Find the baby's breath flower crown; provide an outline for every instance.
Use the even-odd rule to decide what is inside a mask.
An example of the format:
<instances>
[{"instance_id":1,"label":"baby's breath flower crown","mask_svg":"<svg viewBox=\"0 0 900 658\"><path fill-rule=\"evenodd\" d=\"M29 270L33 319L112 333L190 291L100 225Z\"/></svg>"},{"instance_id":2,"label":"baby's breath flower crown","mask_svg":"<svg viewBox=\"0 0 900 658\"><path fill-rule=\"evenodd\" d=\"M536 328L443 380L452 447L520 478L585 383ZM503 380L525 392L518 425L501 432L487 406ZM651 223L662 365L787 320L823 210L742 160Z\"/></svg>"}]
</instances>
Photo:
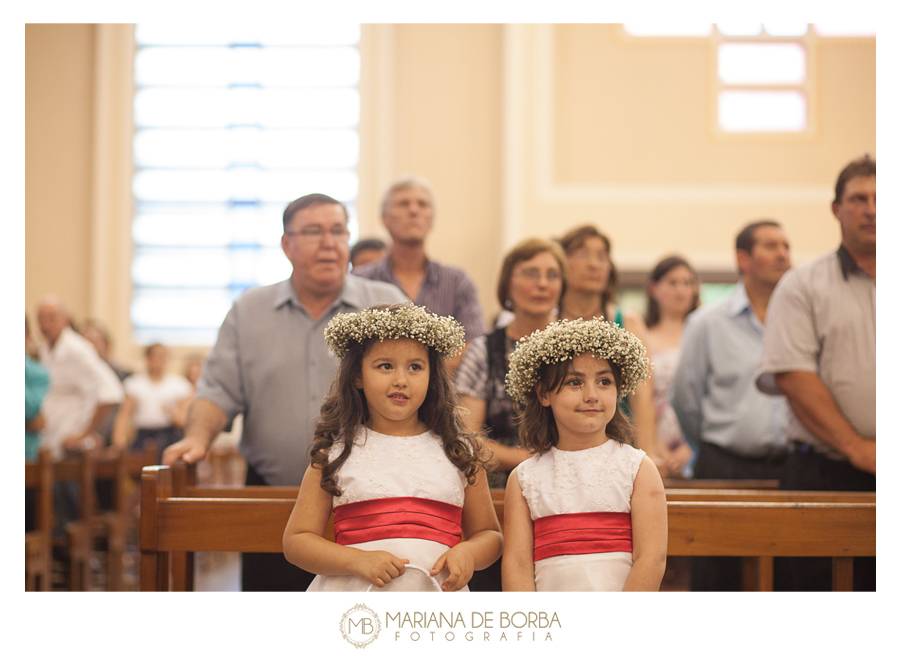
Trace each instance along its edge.
<instances>
[{"instance_id":1,"label":"baby's breath flower crown","mask_svg":"<svg viewBox=\"0 0 900 658\"><path fill-rule=\"evenodd\" d=\"M600 319L578 319L573 321L561 320L520 340L509 361L509 368L506 378L506 388L512 398L525 405L527 395L537 383L539 370L542 364L555 363L573 358L583 353L592 353L598 358L611 361L621 368L621 385L618 395L619 400L634 392L637 386L648 377L650 366L645 347L637 337L613 323Z\"/></svg>"},{"instance_id":2,"label":"baby's breath flower crown","mask_svg":"<svg viewBox=\"0 0 900 658\"><path fill-rule=\"evenodd\" d=\"M460 352L465 344L463 327L452 316L439 316L428 312L425 308L416 306L411 301L400 304L370 308L356 313L338 314L329 322L325 330L325 341L333 353L339 358L343 358L347 353L349 344L354 341L361 344L369 338L377 338L382 341L389 339L409 338L437 351L446 359L452 358Z\"/></svg>"}]
</instances>

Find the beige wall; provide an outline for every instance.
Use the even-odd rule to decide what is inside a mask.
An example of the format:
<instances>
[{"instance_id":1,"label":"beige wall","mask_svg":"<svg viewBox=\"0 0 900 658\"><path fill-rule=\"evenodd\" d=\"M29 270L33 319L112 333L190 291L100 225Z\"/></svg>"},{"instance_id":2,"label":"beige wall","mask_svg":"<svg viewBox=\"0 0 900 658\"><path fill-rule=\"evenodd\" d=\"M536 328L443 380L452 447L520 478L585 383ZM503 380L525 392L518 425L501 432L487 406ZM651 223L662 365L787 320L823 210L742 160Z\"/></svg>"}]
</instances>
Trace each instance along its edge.
<instances>
[{"instance_id":1,"label":"beige wall","mask_svg":"<svg viewBox=\"0 0 900 658\"><path fill-rule=\"evenodd\" d=\"M437 208L434 227L427 246L431 257L461 266L477 281L483 301L490 306L502 236L501 212L502 86L502 25L393 25L367 27L364 37L380 43L370 80L381 102L372 102L369 109L373 135L363 135L361 178L377 181L360 203L361 235L377 234L387 237L379 216L382 192L396 176L415 173L428 179L434 187ZM394 139L379 139L376 152L373 137L389 135Z\"/></svg>"},{"instance_id":2,"label":"beige wall","mask_svg":"<svg viewBox=\"0 0 900 658\"><path fill-rule=\"evenodd\" d=\"M27 25L25 36L25 139L26 149L25 172L25 309L32 315L38 298L49 293L59 294L79 318L88 312L90 276L93 99L94 91L94 25Z\"/></svg>"},{"instance_id":3,"label":"beige wall","mask_svg":"<svg viewBox=\"0 0 900 658\"><path fill-rule=\"evenodd\" d=\"M476 280L487 315L495 314L494 280L505 249L529 235L554 236L579 223L595 222L613 238L615 260L621 269L645 269L666 252L681 251L700 268L730 269L734 233L750 219L769 215L784 222L799 262L836 246L838 229L829 212L831 188L841 166L866 151L875 156L875 47L872 39L818 40L810 48L814 130L805 136L739 138L717 135L712 117L714 52L706 41L634 41L608 25L366 25L363 31L363 95L360 215L362 235L383 234L378 212L381 191L397 175L414 172L432 180L439 209L428 249L433 258L463 266ZM129 103L127 40L107 50L109 32L121 35L126 28L77 25L30 25L26 27L26 307L31 313L39 296L53 291L63 296L79 318L95 313L111 325L120 345L120 357L137 364L140 355L127 336L128 251L128 167L121 164L130 136L125 117Z\"/></svg>"},{"instance_id":4,"label":"beige wall","mask_svg":"<svg viewBox=\"0 0 900 658\"><path fill-rule=\"evenodd\" d=\"M621 269L649 269L660 256L678 250L703 269L733 268L732 239L742 225L756 217L773 217L783 222L794 245L795 260L801 261L835 247L839 240L838 227L829 210L834 178L845 163L867 151L875 156L875 52L873 40L815 41L810 46L812 129L802 136L733 136L716 134L714 115L714 49L704 40L626 40L617 26L599 25L514 27L518 53L512 59L524 78L509 106L522 125L518 141L522 162L513 195L521 210L513 222L518 234L558 235L568 227L593 221L612 237L615 260Z\"/></svg>"}]
</instances>

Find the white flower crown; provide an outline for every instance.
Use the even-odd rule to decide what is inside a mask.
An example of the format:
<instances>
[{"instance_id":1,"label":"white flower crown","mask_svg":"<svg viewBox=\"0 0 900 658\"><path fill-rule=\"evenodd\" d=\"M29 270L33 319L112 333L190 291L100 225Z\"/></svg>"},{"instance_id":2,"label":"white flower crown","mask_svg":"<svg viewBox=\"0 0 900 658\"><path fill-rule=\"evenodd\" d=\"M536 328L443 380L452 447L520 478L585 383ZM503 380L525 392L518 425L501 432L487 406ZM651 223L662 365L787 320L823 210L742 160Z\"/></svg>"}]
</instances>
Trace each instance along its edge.
<instances>
[{"instance_id":1,"label":"white flower crown","mask_svg":"<svg viewBox=\"0 0 900 658\"><path fill-rule=\"evenodd\" d=\"M411 301L400 304L375 306L356 313L345 313L336 315L328 324L324 332L326 344L338 358L342 358L347 354L349 344L354 341L362 344L366 339L377 338L382 341L388 339L409 338L437 351L446 359L452 358L461 351L465 343L463 327L452 316L439 316L428 312L425 308L416 306Z\"/></svg>"},{"instance_id":2,"label":"white flower crown","mask_svg":"<svg viewBox=\"0 0 900 658\"><path fill-rule=\"evenodd\" d=\"M524 405L528 394L535 387L541 365L564 361L584 353L592 353L598 358L608 360L616 364L621 370L621 383L618 395L619 400L634 392L637 386L649 376L650 363L644 346L636 336L613 323L598 318L589 320L579 319L573 321L561 320L520 340L510 359L506 382L506 388L512 398Z\"/></svg>"}]
</instances>

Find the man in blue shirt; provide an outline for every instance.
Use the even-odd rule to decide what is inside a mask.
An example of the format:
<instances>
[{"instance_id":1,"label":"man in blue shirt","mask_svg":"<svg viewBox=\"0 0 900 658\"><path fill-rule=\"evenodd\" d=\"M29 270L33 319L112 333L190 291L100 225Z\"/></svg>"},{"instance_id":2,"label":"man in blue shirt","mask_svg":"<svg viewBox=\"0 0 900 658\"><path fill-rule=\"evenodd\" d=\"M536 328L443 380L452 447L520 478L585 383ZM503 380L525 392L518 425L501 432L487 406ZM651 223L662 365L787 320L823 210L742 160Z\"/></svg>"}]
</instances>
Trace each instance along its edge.
<instances>
[{"instance_id":1,"label":"man in blue shirt","mask_svg":"<svg viewBox=\"0 0 900 658\"><path fill-rule=\"evenodd\" d=\"M685 436L697 455L693 477L708 479L781 479L787 451L785 437L787 406L783 399L766 396L756 389L754 375L760 361L768 303L777 283L790 267L789 243L780 225L769 219L747 225L736 238L736 257L741 280L732 294L719 303L699 308L688 317L681 343L681 356L671 389L672 404ZM723 591L741 589L741 570L739 558L698 558L692 561L692 590Z\"/></svg>"}]
</instances>

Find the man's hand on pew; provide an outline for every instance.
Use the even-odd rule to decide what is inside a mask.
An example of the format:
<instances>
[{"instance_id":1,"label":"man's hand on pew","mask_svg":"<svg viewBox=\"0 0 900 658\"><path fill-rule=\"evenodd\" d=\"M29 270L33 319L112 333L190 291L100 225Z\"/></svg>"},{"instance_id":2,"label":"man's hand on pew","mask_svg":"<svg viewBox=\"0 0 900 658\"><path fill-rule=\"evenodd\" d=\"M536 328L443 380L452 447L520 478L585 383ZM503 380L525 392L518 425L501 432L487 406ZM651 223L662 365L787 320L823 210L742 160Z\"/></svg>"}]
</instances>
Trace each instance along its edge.
<instances>
[{"instance_id":1,"label":"man's hand on pew","mask_svg":"<svg viewBox=\"0 0 900 658\"><path fill-rule=\"evenodd\" d=\"M212 440L222 432L229 420L224 411L217 405L209 400L195 397L189 409L183 439L166 448L163 454L163 465L171 466L178 458L190 464L201 460L205 457Z\"/></svg>"},{"instance_id":2,"label":"man's hand on pew","mask_svg":"<svg viewBox=\"0 0 900 658\"><path fill-rule=\"evenodd\" d=\"M185 437L185 438L171 445L164 450L162 459L163 465L170 466L179 459L189 464L195 463L205 458L207 450L207 442L202 439L194 437Z\"/></svg>"}]
</instances>

